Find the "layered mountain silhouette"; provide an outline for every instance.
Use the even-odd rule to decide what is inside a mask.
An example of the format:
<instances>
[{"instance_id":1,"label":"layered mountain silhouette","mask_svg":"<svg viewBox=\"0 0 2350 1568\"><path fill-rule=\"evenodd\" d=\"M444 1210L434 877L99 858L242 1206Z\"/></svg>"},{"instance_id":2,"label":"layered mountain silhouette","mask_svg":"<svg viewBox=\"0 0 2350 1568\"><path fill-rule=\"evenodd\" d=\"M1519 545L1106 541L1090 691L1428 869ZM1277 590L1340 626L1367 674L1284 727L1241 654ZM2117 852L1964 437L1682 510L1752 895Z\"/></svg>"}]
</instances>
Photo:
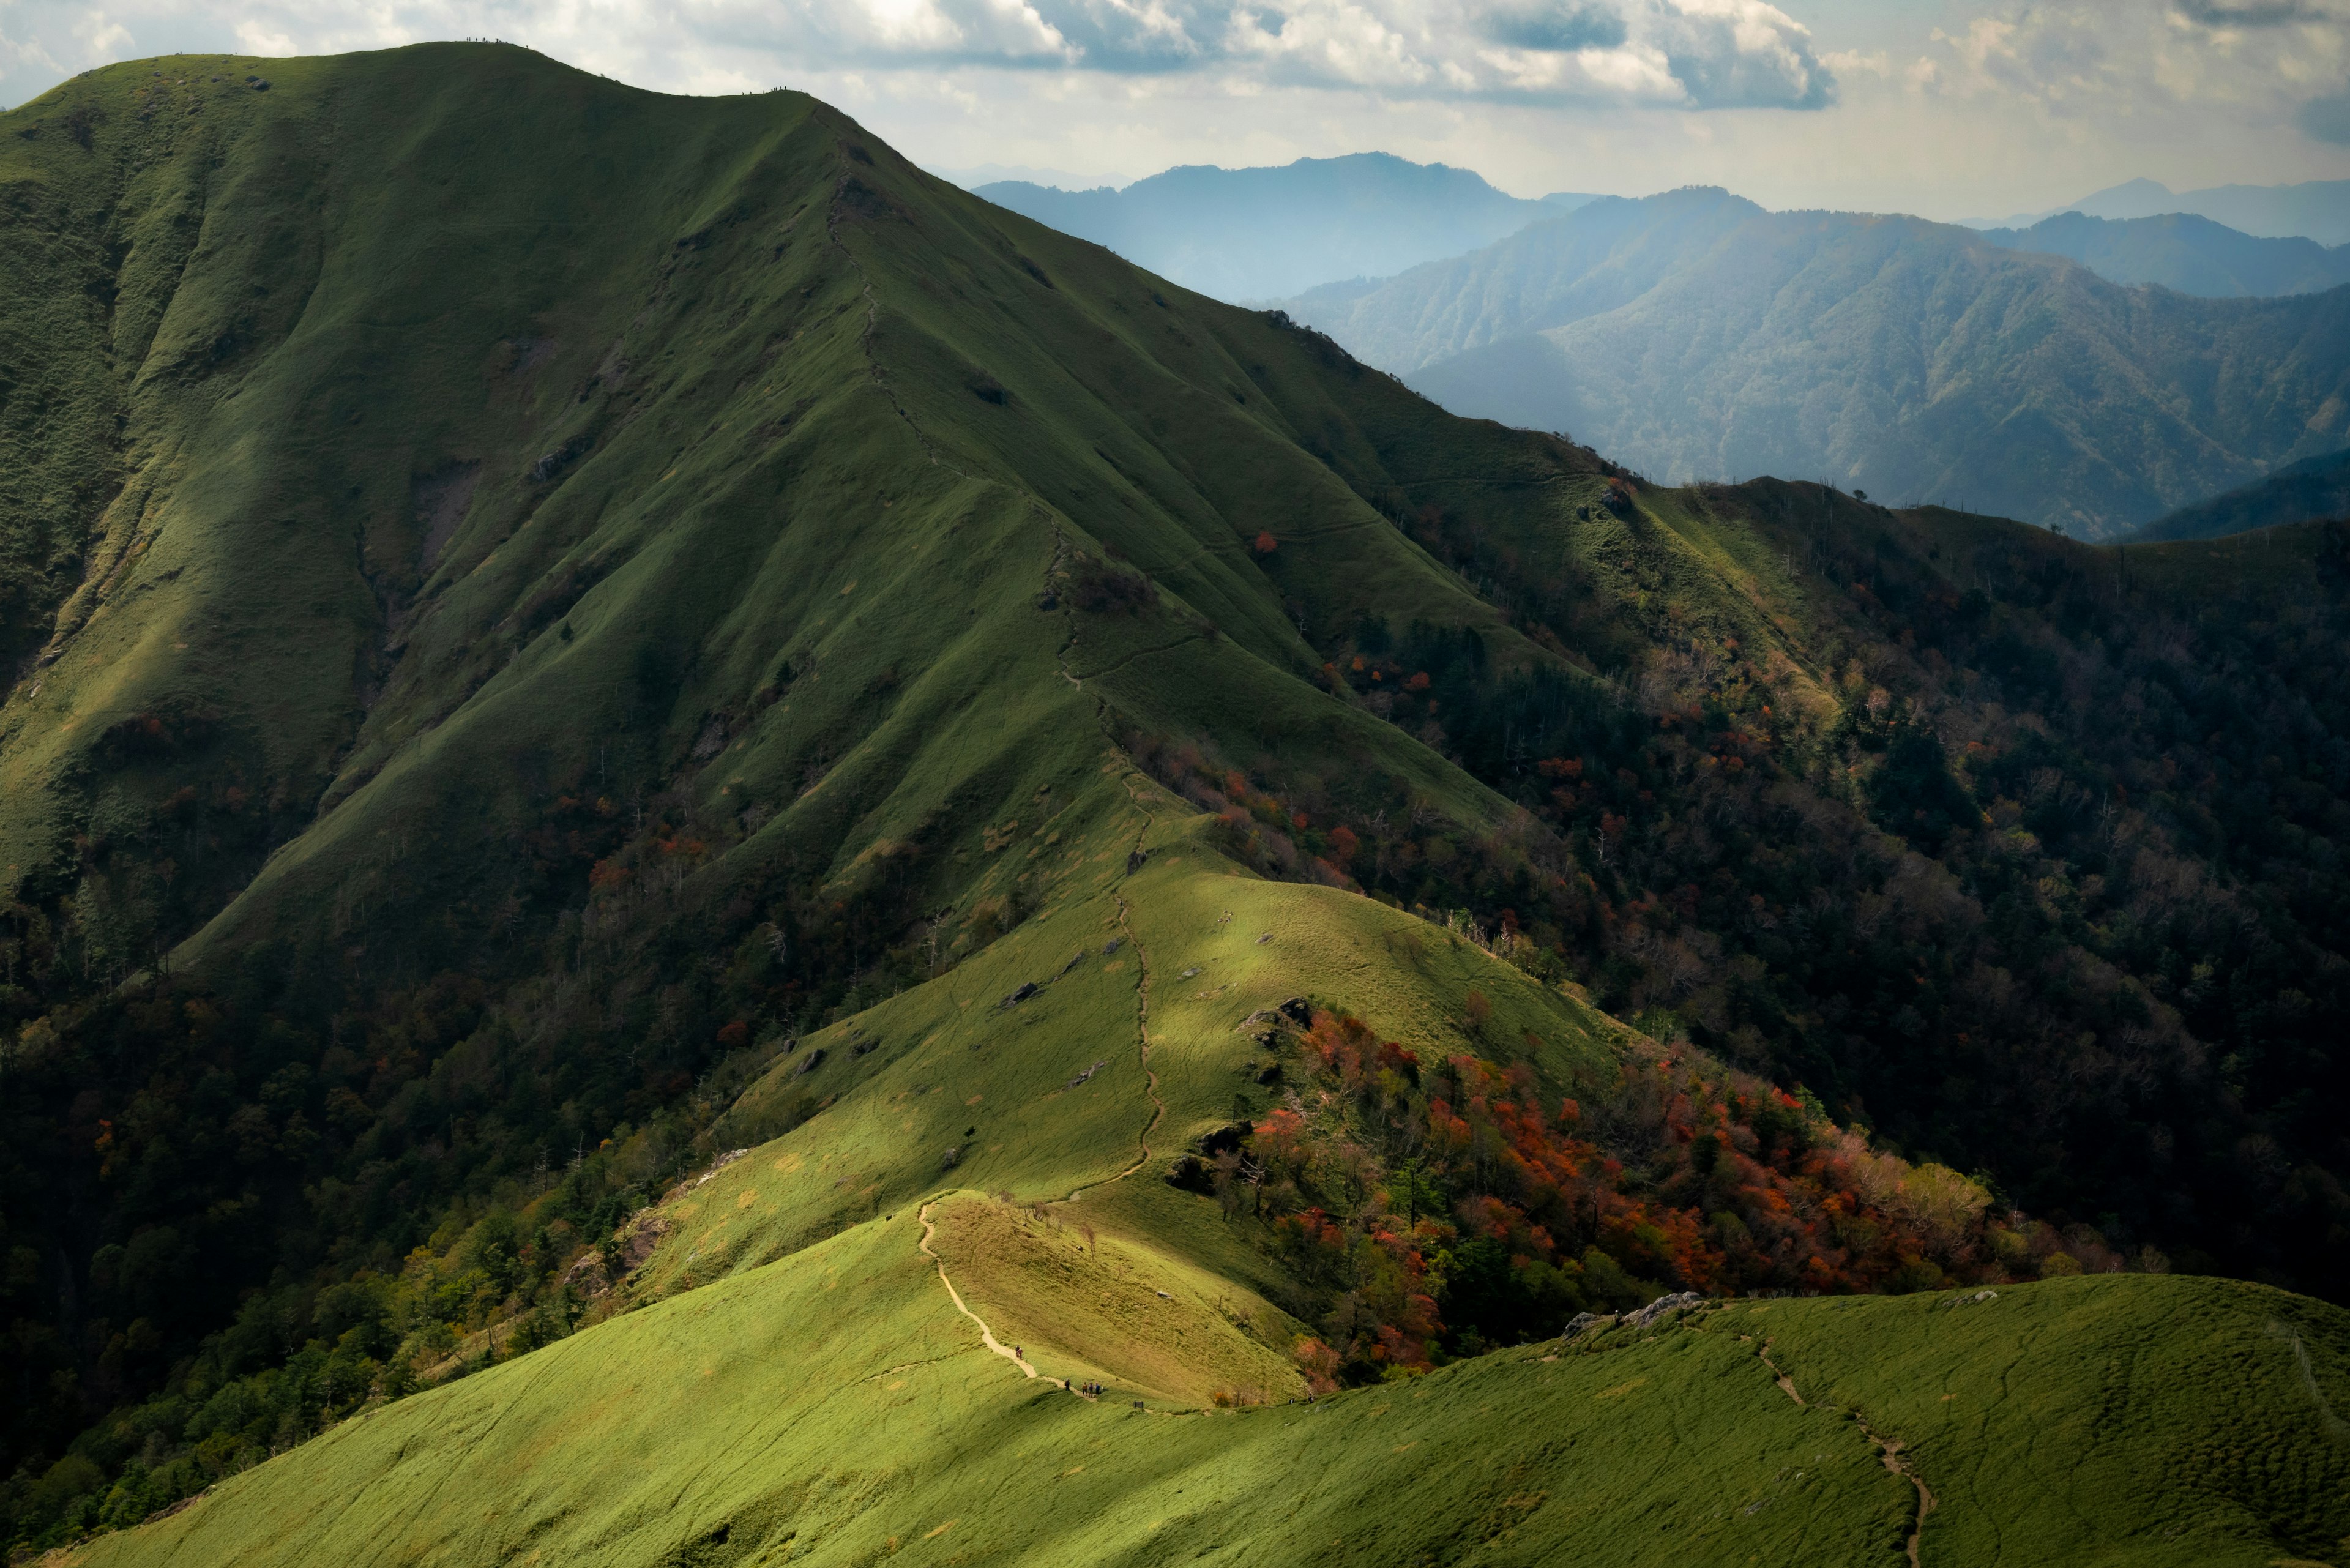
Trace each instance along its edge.
<instances>
[{"instance_id":1,"label":"layered mountain silhouette","mask_svg":"<svg viewBox=\"0 0 2350 1568\"><path fill-rule=\"evenodd\" d=\"M1469 170L1413 163L1383 152L1304 160L1278 168L1180 167L1118 189L1068 191L1012 181L981 185L977 194L1066 233L1106 245L1138 265L1199 292L1232 301L1279 299L1332 281L1388 275L1428 261L1470 251L1592 199L1563 192L1538 202L1508 196Z\"/></svg>"},{"instance_id":2,"label":"layered mountain silhouette","mask_svg":"<svg viewBox=\"0 0 2350 1568\"><path fill-rule=\"evenodd\" d=\"M2105 219L2068 212L2041 221L2024 229L1981 229L1983 238L2012 249L2064 256L2118 284L2153 284L2181 293L2210 297L2267 296L2321 292L2350 282L2350 244L2328 248L2304 238L2257 238L2205 218L2179 213L2126 219Z\"/></svg>"},{"instance_id":3,"label":"layered mountain silhouette","mask_svg":"<svg viewBox=\"0 0 2350 1568\"><path fill-rule=\"evenodd\" d=\"M2350 363L2350 296L2336 291L2279 299L2206 300L2116 285L2068 261L1996 246L1967 230L1900 216L1770 212L1719 190L1690 189L1638 201L1603 200L1470 255L1418 268L1368 290L1327 290L1295 300L1292 313L1460 412L1533 428L1570 431L1658 478L1740 478L1772 472L1809 475L1899 501L1946 501L2101 538L2126 532L2173 508L2340 444Z\"/></svg>"},{"instance_id":4,"label":"layered mountain silhouette","mask_svg":"<svg viewBox=\"0 0 2350 1568\"><path fill-rule=\"evenodd\" d=\"M2336 452L2289 464L2263 480L2179 509L2147 524L2131 536L2133 544L2211 538L2312 520L2350 517L2350 452Z\"/></svg>"},{"instance_id":5,"label":"layered mountain silhouette","mask_svg":"<svg viewBox=\"0 0 2350 1568\"><path fill-rule=\"evenodd\" d=\"M0 585L11 673L0 715L0 1536L84 1563L982 1562L1881 1561L1986 1557L2321 1560L2350 1530L2342 1054L2350 529L2104 550L2008 519L1876 504L1800 479L1669 488L1562 437L1457 417L1278 312L1237 309L926 175L845 114L800 94L668 99L496 45L440 45L318 60L182 55L92 71L0 118ZM1734 205L1609 203L1574 275L1496 277L1493 299L1607 312L1685 284L1677 255L1710 231L1800 278ZM1971 244L1968 264L2096 295L2070 263ZM1620 354L1581 384L1651 373Z\"/></svg>"},{"instance_id":6,"label":"layered mountain silhouette","mask_svg":"<svg viewBox=\"0 0 2350 1568\"><path fill-rule=\"evenodd\" d=\"M2068 211L2106 220L2131 220L2178 214L2199 216L2256 237L2303 237L2328 247L2350 244L2350 181L2319 181L2276 186L2234 184L2176 192L2159 182L2141 177L2093 193L2063 208L2002 220L1969 220L1975 227L2025 227Z\"/></svg>"}]
</instances>

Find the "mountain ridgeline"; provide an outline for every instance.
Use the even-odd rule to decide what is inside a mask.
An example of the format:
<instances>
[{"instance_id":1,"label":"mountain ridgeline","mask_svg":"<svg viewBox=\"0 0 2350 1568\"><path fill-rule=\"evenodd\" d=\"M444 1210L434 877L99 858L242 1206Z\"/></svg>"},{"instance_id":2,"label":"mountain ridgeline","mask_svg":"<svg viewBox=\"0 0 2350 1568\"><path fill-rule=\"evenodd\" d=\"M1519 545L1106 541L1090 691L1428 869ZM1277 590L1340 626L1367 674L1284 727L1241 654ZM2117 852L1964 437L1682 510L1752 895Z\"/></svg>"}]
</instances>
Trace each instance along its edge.
<instances>
[{"instance_id":1,"label":"mountain ridgeline","mask_svg":"<svg viewBox=\"0 0 2350 1568\"><path fill-rule=\"evenodd\" d=\"M924 174L842 113L801 95L665 99L496 45L440 45L319 60L181 56L90 72L0 118L0 603L14 674L0 715L1 1536L82 1563L990 1561L1575 1561L2320 1560L2350 1532L2350 1217L2336 1018L2350 1002L2350 532L2327 523L2118 551L1934 506L1896 511L1804 481L1664 488L1565 438L1455 417L1284 315L1232 308ZM1681 275L1606 203L1623 237L1543 289L1609 311Z\"/></svg>"},{"instance_id":2,"label":"mountain ridgeline","mask_svg":"<svg viewBox=\"0 0 2350 1568\"><path fill-rule=\"evenodd\" d=\"M1230 301L1276 300L1335 280L1384 275L1484 245L1593 198L1562 193L1539 202L1509 196L1468 170L1412 163L1387 153L1364 153L1329 159L1302 159L1284 167L1229 170L1207 166L1177 167L1120 189L1065 191L1018 181L979 186L979 195L1063 232L1095 242L1183 286Z\"/></svg>"},{"instance_id":3,"label":"mountain ridgeline","mask_svg":"<svg viewBox=\"0 0 2350 1568\"><path fill-rule=\"evenodd\" d=\"M1978 230L1983 239L2012 249L2068 257L2110 281L2126 285L2153 284L2184 294L2208 297L2272 296L2321 292L2350 283L2350 245L2324 246L2303 237L2258 238L2193 214L2173 213L2124 220L2102 219L2070 211L2025 227Z\"/></svg>"},{"instance_id":4,"label":"mountain ridgeline","mask_svg":"<svg viewBox=\"0 0 2350 1568\"><path fill-rule=\"evenodd\" d=\"M2315 181L2272 186L2233 184L2175 192L2159 182L2141 177L2093 193L2054 213L2022 214L2005 221L2005 226L2024 227L2068 211L2098 219L2125 222L2179 213L2200 217L2251 236L2264 238L2306 238L2328 248L2350 244L2350 181ZM1988 221L1970 221L1974 227L2002 226Z\"/></svg>"},{"instance_id":5,"label":"mountain ridgeline","mask_svg":"<svg viewBox=\"0 0 2350 1568\"><path fill-rule=\"evenodd\" d=\"M1691 189L1638 201L1601 200L1468 256L1426 265L1367 290L1327 291L1295 300L1290 312L1461 413L1574 434L1648 475L1669 481L1778 474L1817 478L1890 500L1961 505L2100 539L2119 535L2169 511L2344 443L2343 389L2350 370L2350 295L2339 290L2273 299L2200 299L2113 284L2064 259L1997 246L1964 229L1902 217L1767 211L1720 191Z\"/></svg>"},{"instance_id":6,"label":"mountain ridgeline","mask_svg":"<svg viewBox=\"0 0 2350 1568\"><path fill-rule=\"evenodd\" d=\"M2149 523L2130 537L2134 544L2220 537L2282 524L2350 518L2350 452L2335 452L2287 465L2267 478L2185 507Z\"/></svg>"}]
</instances>

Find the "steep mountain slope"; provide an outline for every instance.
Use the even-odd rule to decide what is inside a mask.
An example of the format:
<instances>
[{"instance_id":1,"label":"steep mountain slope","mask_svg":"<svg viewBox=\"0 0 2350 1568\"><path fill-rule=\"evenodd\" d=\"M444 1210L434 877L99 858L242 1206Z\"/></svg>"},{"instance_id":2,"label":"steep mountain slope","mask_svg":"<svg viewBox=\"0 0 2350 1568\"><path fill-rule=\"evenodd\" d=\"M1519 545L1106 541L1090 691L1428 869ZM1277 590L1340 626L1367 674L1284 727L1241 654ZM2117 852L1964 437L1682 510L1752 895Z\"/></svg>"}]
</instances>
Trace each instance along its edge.
<instances>
[{"instance_id":1,"label":"steep mountain slope","mask_svg":"<svg viewBox=\"0 0 2350 1568\"><path fill-rule=\"evenodd\" d=\"M2287 465L2263 480L2178 510L2144 526L2130 537L2132 543L2157 543L2219 537L2261 528L2319 519L2350 518L2350 452L2333 452Z\"/></svg>"},{"instance_id":2,"label":"steep mountain slope","mask_svg":"<svg viewBox=\"0 0 2350 1568\"><path fill-rule=\"evenodd\" d=\"M1536 679L1484 680L1424 641L1364 656L1372 670L1432 671L1427 703L1399 692L1385 704L1397 722L1440 721L1443 748L1564 836L1603 894L1516 912L1545 941L1551 929L1601 1006L1815 1092L1908 1148L1989 1171L2023 1205L2130 1251L2152 1236L2196 1270L2219 1266L2343 1293L2330 1250L2350 1236L2350 1142L2324 1108L2350 1089L2332 1021L2350 1001L2350 884L2334 871L2350 818L2341 759L2350 705L2337 640L2350 630L2350 530L2314 523L2204 544L2097 549L2008 522L1929 508L1898 513L1806 483L1660 490L1627 483L1573 502L1568 522L1523 532L1429 511L1412 534L1503 604L1638 683L1638 714L1611 720L1550 695Z\"/></svg>"},{"instance_id":3,"label":"steep mountain slope","mask_svg":"<svg viewBox=\"0 0 2350 1568\"><path fill-rule=\"evenodd\" d=\"M522 1556L729 1562L758 1552L1003 1550L1153 1561L1169 1529L1244 1557L1596 1551L1890 1552L1912 1532L2212 1554L2320 1551L2345 1528L2322 1417L2341 1404L2339 1312L2266 1289L2162 1276L2170 1260L2342 1294L2341 926L2343 539L2108 555L1996 520L1886 512L1801 486L1660 492L1564 440L1457 420L1281 317L1229 309L922 175L836 111L800 97L662 99L486 45L316 61L181 57L91 74L5 118L10 490L25 665L0 710L0 861L9 868L0 1147L7 1538L49 1548L215 1493L94 1553ZM2136 1483L2084 1494L2002 1482L2014 1425L2046 1416L2105 1417L2113 1474L2137 1483L2201 1450L2262 1453L2147 1523ZM1994 1413L1974 1427L1826 1347L1926 1369L1966 1322L1965 1365L2046 1366L2025 1409L1951 1369ZM1742 1305L1804 1292L1909 1299L1719 1313L1645 1347L1633 1328L1514 1355L1679 1289ZM1766 1364L1802 1327L1853 1423L1784 1399ZM1140 1445L1090 1428L1021 1449L1017 1426L1111 1414ZM1933 1438L1939 1511L1884 1457ZM2158 1376L2092 1376L2118 1334ZM1295 1438L1350 1421L1342 1466ZM1199 1480L1222 1513L1159 1509Z\"/></svg>"},{"instance_id":4,"label":"steep mountain slope","mask_svg":"<svg viewBox=\"0 0 2350 1568\"><path fill-rule=\"evenodd\" d=\"M2350 296L2337 292L2278 300L2200 300L2112 286L2080 266L1991 246L1962 230L1911 219L1825 213L1769 213L1718 191L1684 191L1637 202L1600 202L1467 257L1427 265L1343 303L1298 302L1296 315L1460 412L1577 435L1641 470L1669 480L1775 473L1814 476L1901 500L1954 502L2097 538L2115 535L2181 504L2339 443L2342 386L2350 370Z\"/></svg>"},{"instance_id":5,"label":"steep mountain slope","mask_svg":"<svg viewBox=\"0 0 2350 1568\"><path fill-rule=\"evenodd\" d=\"M2067 212L2024 228L1994 228L1979 231L1987 241L2017 250L2064 256L2085 265L2101 276L2124 285L2154 284L2182 293L2209 297L2271 296L2319 292L2350 283L2350 244L2328 248L2304 238L2258 238L2201 217L2179 213L2113 221Z\"/></svg>"},{"instance_id":6,"label":"steep mountain slope","mask_svg":"<svg viewBox=\"0 0 2350 1568\"><path fill-rule=\"evenodd\" d=\"M1566 194L1542 202L1507 196L1468 170L1418 164L1384 153L1357 153L1332 159L1301 159L1288 166L1229 170L1210 166L1180 166L1118 190L1066 191L1012 181L978 187L977 194L1054 228L1097 243L1186 287L1234 302L1282 298L1334 280L1386 275L1429 260L1462 254L1569 210L1585 199Z\"/></svg>"},{"instance_id":7,"label":"steep mountain slope","mask_svg":"<svg viewBox=\"0 0 2350 1568\"><path fill-rule=\"evenodd\" d=\"M1306 680L1321 662L1299 628L1353 622L1363 605L1479 633L1503 665L1542 657L1332 472L1330 456L1462 452L1477 476L1586 472L1588 453L1451 427L1413 396L1261 319L1222 310L922 177L828 109L789 96L688 104L626 91L513 50L455 47L283 65L192 59L79 79L10 117L5 176L22 221L7 468L33 483L72 472L23 558L29 659L0 714L0 862L9 871L7 1221L12 1460L46 1456L122 1399L154 1390L263 1283L390 1273L452 1212L570 1157L588 1172L577 1224L691 1156L710 1071L764 1060L797 1032L945 969L1053 902L1035 834L1079 843L1128 809L1109 749L1137 732L1295 760L1348 815L1410 816L1415 836L1494 829L1508 808L1428 749ZM1293 826L1263 853L1310 870L1313 840Z\"/></svg>"}]
</instances>

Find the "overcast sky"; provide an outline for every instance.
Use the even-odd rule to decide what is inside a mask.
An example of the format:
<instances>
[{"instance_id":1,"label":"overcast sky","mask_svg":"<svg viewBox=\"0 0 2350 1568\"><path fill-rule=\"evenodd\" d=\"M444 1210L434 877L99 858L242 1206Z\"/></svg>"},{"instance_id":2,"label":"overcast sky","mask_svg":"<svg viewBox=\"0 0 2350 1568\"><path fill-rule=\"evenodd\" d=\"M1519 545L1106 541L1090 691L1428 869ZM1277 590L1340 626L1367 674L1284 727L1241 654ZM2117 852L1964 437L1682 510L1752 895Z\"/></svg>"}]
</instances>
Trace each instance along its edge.
<instances>
[{"instance_id":1,"label":"overcast sky","mask_svg":"<svg viewBox=\"0 0 2350 1568\"><path fill-rule=\"evenodd\" d=\"M1372 149L1469 167L1521 195L1564 190L1636 194L1685 183L1721 183L1772 206L1836 206L1960 217L2040 210L2139 174L2183 188L2350 177L2350 0L514 0L473 5L418 0L134 0L116 5L0 0L0 102L15 104L90 66L174 50L330 53L436 38L498 36L645 88L695 94L797 87L836 102L931 168L1014 166L1120 183L1179 162L1262 164Z\"/></svg>"}]
</instances>

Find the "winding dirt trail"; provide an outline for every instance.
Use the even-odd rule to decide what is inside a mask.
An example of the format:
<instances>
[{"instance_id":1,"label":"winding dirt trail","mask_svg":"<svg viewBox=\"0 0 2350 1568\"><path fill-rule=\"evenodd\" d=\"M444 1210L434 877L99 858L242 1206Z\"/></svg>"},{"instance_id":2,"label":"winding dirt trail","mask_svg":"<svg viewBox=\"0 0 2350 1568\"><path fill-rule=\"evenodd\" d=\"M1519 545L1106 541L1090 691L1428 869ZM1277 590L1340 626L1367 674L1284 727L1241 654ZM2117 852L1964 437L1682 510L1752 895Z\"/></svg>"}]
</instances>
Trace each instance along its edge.
<instances>
[{"instance_id":1,"label":"winding dirt trail","mask_svg":"<svg viewBox=\"0 0 2350 1568\"><path fill-rule=\"evenodd\" d=\"M1917 1490L1918 1504L1905 1544L1910 1568L1919 1568L1920 1540L1925 1519L1937 1507L1937 1501L1920 1475L1899 1457L1904 1447L1903 1441L1881 1437L1856 1410L1850 1413L1860 1432L1877 1450L1885 1469L1908 1481ZM1789 1376L1769 1358L1770 1342L1760 1341L1756 1354L1762 1365L1773 1375L1779 1387L1799 1407L1807 1406Z\"/></svg>"},{"instance_id":2,"label":"winding dirt trail","mask_svg":"<svg viewBox=\"0 0 2350 1568\"><path fill-rule=\"evenodd\" d=\"M987 1350L1014 1363L1027 1378L1038 1379L1042 1376L1030 1363L1018 1354L1016 1347L1006 1346L996 1339L988 1324L967 1306L948 1276L942 1261L930 1244L936 1229L929 1215L936 1205L934 1201L923 1204L916 1216L923 1230L918 1250L932 1259L940 1278L957 1311L979 1326L983 1345Z\"/></svg>"}]
</instances>

